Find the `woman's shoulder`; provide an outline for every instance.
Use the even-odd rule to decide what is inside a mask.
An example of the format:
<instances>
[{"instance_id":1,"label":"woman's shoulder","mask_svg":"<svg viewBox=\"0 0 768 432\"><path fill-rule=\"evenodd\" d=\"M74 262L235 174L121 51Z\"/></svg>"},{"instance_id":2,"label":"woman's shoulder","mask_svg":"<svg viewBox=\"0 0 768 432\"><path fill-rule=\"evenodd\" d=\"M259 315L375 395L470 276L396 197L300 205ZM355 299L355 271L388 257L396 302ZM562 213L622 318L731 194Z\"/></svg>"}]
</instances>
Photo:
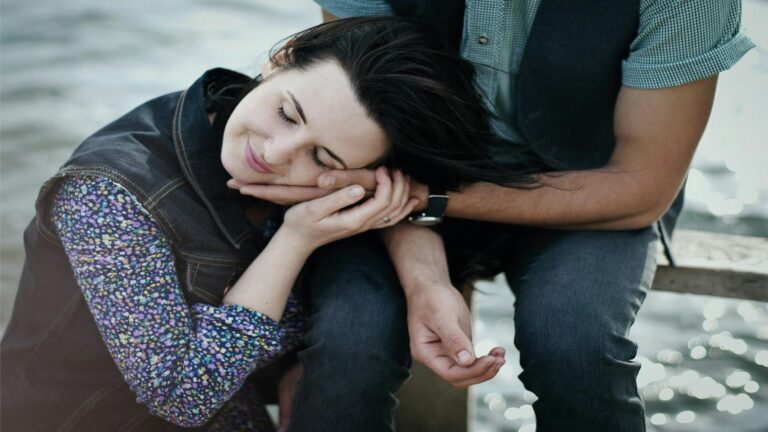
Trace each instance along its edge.
<instances>
[{"instance_id":1,"label":"woman's shoulder","mask_svg":"<svg viewBox=\"0 0 768 432\"><path fill-rule=\"evenodd\" d=\"M115 181L107 177L92 175L66 176L58 186L54 196L51 215L56 226L60 229L63 225L80 227L76 232L81 232L86 228L113 225L117 228L134 230L140 227L152 227L152 231L157 233L156 224L152 216L128 190Z\"/></svg>"}]
</instances>

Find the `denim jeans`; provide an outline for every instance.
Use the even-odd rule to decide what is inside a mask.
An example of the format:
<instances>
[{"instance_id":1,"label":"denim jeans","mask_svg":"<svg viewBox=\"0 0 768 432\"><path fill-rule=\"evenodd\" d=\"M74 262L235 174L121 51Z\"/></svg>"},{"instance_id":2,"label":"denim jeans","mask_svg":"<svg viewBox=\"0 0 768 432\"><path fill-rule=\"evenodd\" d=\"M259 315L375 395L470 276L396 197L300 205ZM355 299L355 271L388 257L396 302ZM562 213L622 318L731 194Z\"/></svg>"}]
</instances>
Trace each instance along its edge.
<instances>
[{"instance_id":1,"label":"denim jeans","mask_svg":"<svg viewBox=\"0 0 768 432\"><path fill-rule=\"evenodd\" d=\"M655 273L658 231L652 227L634 231L568 231L510 227L503 239L504 272L515 295L515 343L521 354L521 382L539 397L534 404L538 431L612 431L644 431L644 409L635 384L639 365L630 360L636 355L636 345L626 337ZM396 404L392 396L406 378L409 360L404 301L391 263L375 237L360 236L325 247L312 260L310 288L310 330L307 336L308 349L299 354L306 370L295 400L293 425L295 431L392 431L391 418ZM495 233L488 239L479 234L477 222L454 221L451 230L486 245L500 237ZM454 239L447 235L446 244L450 249Z\"/></svg>"},{"instance_id":2,"label":"denim jeans","mask_svg":"<svg viewBox=\"0 0 768 432\"><path fill-rule=\"evenodd\" d=\"M627 334L650 287L655 273L658 233L655 227L634 231L568 231L534 230L518 238L514 245L519 251L506 261L505 274L515 297L515 344L520 352L520 361L523 371L519 376L526 388L537 395L538 399L533 405L536 415L538 431L636 432L645 430L644 407L637 390L636 378L640 365L633 361L638 346L627 338Z\"/></svg>"},{"instance_id":3,"label":"denim jeans","mask_svg":"<svg viewBox=\"0 0 768 432\"><path fill-rule=\"evenodd\" d=\"M306 293L309 330L305 337L306 348L298 354L304 369L304 375L297 387L290 430L301 432L326 431L363 431L370 432L394 430L393 415L397 402L394 396L409 376L410 360L405 299L394 269L377 233L371 232L330 244L318 250L309 261L303 283Z\"/></svg>"}]
</instances>

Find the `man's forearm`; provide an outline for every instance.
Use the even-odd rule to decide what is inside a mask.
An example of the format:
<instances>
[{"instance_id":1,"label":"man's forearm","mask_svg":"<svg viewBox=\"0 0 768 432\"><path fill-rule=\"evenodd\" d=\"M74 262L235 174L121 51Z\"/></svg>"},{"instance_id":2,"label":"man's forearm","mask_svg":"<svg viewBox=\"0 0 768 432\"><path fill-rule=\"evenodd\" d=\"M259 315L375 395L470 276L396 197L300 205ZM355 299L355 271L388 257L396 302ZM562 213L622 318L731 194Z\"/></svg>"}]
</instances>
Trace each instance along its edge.
<instances>
[{"instance_id":1,"label":"man's forearm","mask_svg":"<svg viewBox=\"0 0 768 432\"><path fill-rule=\"evenodd\" d=\"M648 194L649 185L641 182L638 175L614 169L606 169L564 172L541 177L544 186L529 190L508 188L486 183L478 183L467 186L459 193L452 193L446 212L447 216L460 218L525 225L571 229L635 229L649 225L665 211L670 192L653 197ZM679 189L678 185L672 188L674 193Z\"/></svg>"},{"instance_id":2,"label":"man's forearm","mask_svg":"<svg viewBox=\"0 0 768 432\"><path fill-rule=\"evenodd\" d=\"M616 144L610 161L605 168L560 173L540 178L546 186L531 190L518 190L480 183L466 187L464 191L452 195L447 210L449 216L514 224L581 229L634 229L650 225L665 212L678 193L707 122L715 92L717 77L713 76L676 87L650 90L623 87L618 95L614 117L614 129Z\"/></svg>"},{"instance_id":3,"label":"man's forearm","mask_svg":"<svg viewBox=\"0 0 768 432\"><path fill-rule=\"evenodd\" d=\"M403 222L383 232L383 239L393 262L406 295L408 296L421 287L434 286L451 286L444 246L442 239L439 234L428 228L414 225L407 222Z\"/></svg>"}]
</instances>

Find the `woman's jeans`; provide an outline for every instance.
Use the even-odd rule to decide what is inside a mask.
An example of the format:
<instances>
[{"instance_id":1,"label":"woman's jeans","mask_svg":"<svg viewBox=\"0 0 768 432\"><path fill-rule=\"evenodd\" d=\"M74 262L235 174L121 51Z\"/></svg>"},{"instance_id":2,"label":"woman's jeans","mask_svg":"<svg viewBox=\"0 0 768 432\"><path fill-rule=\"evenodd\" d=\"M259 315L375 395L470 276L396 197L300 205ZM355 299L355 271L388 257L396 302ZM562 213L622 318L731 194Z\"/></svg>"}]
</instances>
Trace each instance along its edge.
<instances>
[{"instance_id":1,"label":"woman's jeans","mask_svg":"<svg viewBox=\"0 0 768 432\"><path fill-rule=\"evenodd\" d=\"M626 337L655 273L658 233L655 227L632 231L577 231L513 228L504 242L504 269L515 298L515 341L523 370L520 377L526 388L539 396L534 405L538 431L644 431L644 408L637 391L636 378L640 365L633 361L637 346ZM393 431L392 416L396 403L393 395L408 377L409 357L405 301L389 258L375 233L336 242L318 251L311 261L309 290L310 330L307 336L307 349L299 354L306 372L295 397L292 431ZM455 221L459 233L481 238L471 224L477 222Z\"/></svg>"}]
</instances>

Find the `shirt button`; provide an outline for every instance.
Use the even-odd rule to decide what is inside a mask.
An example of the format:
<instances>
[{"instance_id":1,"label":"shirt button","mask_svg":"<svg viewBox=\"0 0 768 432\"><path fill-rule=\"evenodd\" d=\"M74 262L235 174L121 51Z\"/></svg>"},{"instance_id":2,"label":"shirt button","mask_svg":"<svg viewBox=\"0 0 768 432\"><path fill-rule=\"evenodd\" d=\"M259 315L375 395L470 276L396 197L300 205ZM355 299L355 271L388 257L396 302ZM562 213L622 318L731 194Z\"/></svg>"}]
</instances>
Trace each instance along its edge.
<instances>
[{"instance_id":1,"label":"shirt button","mask_svg":"<svg viewBox=\"0 0 768 432\"><path fill-rule=\"evenodd\" d=\"M489 38L487 37L488 36L482 35L478 37L478 43L484 45L488 43L489 42Z\"/></svg>"}]
</instances>

